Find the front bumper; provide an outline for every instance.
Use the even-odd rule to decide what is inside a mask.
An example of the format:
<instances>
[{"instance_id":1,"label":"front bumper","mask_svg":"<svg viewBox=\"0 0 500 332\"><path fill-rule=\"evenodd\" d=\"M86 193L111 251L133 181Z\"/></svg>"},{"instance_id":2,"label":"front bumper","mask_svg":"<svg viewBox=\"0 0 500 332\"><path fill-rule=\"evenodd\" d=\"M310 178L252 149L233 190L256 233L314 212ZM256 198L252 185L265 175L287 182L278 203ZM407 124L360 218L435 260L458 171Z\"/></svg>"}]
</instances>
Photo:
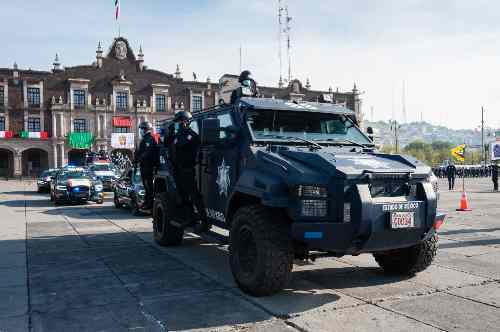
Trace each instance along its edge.
<instances>
[{"instance_id":1,"label":"front bumper","mask_svg":"<svg viewBox=\"0 0 500 332\"><path fill-rule=\"evenodd\" d=\"M446 214L437 213L436 195L431 185L424 182L423 189L426 199L397 203L389 203L378 200L372 199L367 185L357 185L357 202L353 206L353 215L350 222L343 223L306 221L292 223L292 235L294 239L306 244L309 249L347 254L355 254L388 250L412 246L422 241L436 232L444 221ZM406 212L415 212L415 227L400 229L392 229L390 223L390 212Z\"/></svg>"},{"instance_id":2,"label":"front bumper","mask_svg":"<svg viewBox=\"0 0 500 332\"><path fill-rule=\"evenodd\" d=\"M38 180L37 183L37 188L40 190L48 190L46 191L50 190L50 182L42 181Z\"/></svg>"},{"instance_id":3,"label":"front bumper","mask_svg":"<svg viewBox=\"0 0 500 332\"><path fill-rule=\"evenodd\" d=\"M89 201L93 200L93 195L90 189L85 191L80 191L76 192L71 188L67 188L69 189L64 191L62 190L56 190L55 193L55 197L56 199L70 202Z\"/></svg>"}]
</instances>

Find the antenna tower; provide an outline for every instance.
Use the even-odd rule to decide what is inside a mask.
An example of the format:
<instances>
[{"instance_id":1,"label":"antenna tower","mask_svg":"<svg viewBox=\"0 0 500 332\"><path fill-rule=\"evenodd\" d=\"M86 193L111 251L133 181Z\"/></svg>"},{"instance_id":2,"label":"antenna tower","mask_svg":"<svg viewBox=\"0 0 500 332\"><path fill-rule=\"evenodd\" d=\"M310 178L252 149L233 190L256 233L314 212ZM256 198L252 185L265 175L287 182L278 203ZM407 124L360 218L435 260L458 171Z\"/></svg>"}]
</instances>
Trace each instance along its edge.
<instances>
[{"instance_id":1,"label":"antenna tower","mask_svg":"<svg viewBox=\"0 0 500 332\"><path fill-rule=\"evenodd\" d=\"M407 119L406 102L406 83L403 79L402 92L402 107L403 123L405 124L407 123Z\"/></svg>"},{"instance_id":2,"label":"antenna tower","mask_svg":"<svg viewBox=\"0 0 500 332\"><path fill-rule=\"evenodd\" d=\"M284 9L282 5L282 0L278 0L278 14L279 34L279 71L280 69L279 78L279 87L281 88L283 84L282 71L283 64L282 53L282 35L284 30L283 29L283 20L282 22L283 13Z\"/></svg>"},{"instance_id":3,"label":"antenna tower","mask_svg":"<svg viewBox=\"0 0 500 332\"><path fill-rule=\"evenodd\" d=\"M290 35L291 29L290 22L292 19L289 15L288 7L288 3L285 7L286 18L285 31L286 36L287 40L287 48L288 68L288 82L290 82L292 78L291 61L291 40Z\"/></svg>"}]
</instances>

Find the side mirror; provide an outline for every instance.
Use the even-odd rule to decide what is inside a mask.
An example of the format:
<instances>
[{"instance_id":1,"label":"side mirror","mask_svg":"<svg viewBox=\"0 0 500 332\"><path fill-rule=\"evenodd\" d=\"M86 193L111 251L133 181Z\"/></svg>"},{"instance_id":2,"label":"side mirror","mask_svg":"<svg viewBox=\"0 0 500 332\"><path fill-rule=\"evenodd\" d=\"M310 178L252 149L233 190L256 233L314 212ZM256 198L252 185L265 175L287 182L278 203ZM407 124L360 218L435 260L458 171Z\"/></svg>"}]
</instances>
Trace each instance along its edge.
<instances>
[{"instance_id":1,"label":"side mirror","mask_svg":"<svg viewBox=\"0 0 500 332\"><path fill-rule=\"evenodd\" d=\"M366 132L368 136L368 137L373 143L374 139L374 131L372 127L367 127Z\"/></svg>"},{"instance_id":2,"label":"side mirror","mask_svg":"<svg viewBox=\"0 0 500 332\"><path fill-rule=\"evenodd\" d=\"M212 145L217 144L220 140L220 120L215 118L208 118L202 120L201 133L201 140L202 144L207 145Z\"/></svg>"}]
</instances>

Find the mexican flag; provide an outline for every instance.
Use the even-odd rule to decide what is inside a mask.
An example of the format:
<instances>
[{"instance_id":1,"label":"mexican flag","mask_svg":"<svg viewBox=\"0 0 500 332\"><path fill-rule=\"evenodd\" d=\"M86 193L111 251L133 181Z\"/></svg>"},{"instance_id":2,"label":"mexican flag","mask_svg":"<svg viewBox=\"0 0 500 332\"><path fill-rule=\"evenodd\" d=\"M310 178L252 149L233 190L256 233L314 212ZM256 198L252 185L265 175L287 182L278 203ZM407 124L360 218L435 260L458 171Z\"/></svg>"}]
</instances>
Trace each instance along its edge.
<instances>
[{"instance_id":1,"label":"mexican flag","mask_svg":"<svg viewBox=\"0 0 500 332\"><path fill-rule=\"evenodd\" d=\"M21 131L19 135L20 135L21 138L32 138L43 139L47 139L48 137L48 133L44 131L42 132L35 132Z\"/></svg>"},{"instance_id":2,"label":"mexican flag","mask_svg":"<svg viewBox=\"0 0 500 332\"><path fill-rule=\"evenodd\" d=\"M0 131L0 138L6 138L4 139L12 138L13 136L13 132L11 131Z\"/></svg>"}]
</instances>

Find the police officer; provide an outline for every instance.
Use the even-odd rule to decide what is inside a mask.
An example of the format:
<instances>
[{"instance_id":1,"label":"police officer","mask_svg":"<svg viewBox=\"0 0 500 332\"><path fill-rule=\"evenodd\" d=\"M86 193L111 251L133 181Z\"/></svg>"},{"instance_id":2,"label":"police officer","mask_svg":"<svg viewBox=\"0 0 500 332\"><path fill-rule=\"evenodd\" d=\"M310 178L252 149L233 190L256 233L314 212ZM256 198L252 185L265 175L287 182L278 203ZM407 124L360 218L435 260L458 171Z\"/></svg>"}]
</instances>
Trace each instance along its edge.
<instances>
[{"instance_id":1,"label":"police officer","mask_svg":"<svg viewBox=\"0 0 500 332\"><path fill-rule=\"evenodd\" d=\"M195 230L199 232L207 231L210 227L202 197L198 189L195 179L195 166L197 162L198 153L201 142L199 135L190 128L190 123L192 119L191 113L186 111L181 111L176 113L173 125L170 126L165 142L168 149L173 168L173 175L177 188L178 192L183 204L190 204L189 208L191 211L193 203L197 210L199 219L201 223L195 225ZM184 226L192 224L194 220L187 220Z\"/></svg>"},{"instance_id":2,"label":"police officer","mask_svg":"<svg viewBox=\"0 0 500 332\"><path fill-rule=\"evenodd\" d=\"M245 69L240 75L238 81L242 85L233 91L231 95L231 104L233 104L243 96L254 97L259 97L259 92L256 83L251 76L251 72Z\"/></svg>"},{"instance_id":3,"label":"police officer","mask_svg":"<svg viewBox=\"0 0 500 332\"><path fill-rule=\"evenodd\" d=\"M498 191L498 172L499 174L498 165L496 164L492 164L492 179L494 186L494 191Z\"/></svg>"},{"instance_id":4,"label":"police officer","mask_svg":"<svg viewBox=\"0 0 500 332\"><path fill-rule=\"evenodd\" d=\"M134 166L135 168L139 164L143 184L145 191L145 205L142 207L147 210L152 209L154 199L153 194L153 177L159 165L159 155L158 146L152 134L153 128L151 123L146 121L141 123L139 126L139 131L141 138L142 138L138 148L135 153Z\"/></svg>"},{"instance_id":5,"label":"police officer","mask_svg":"<svg viewBox=\"0 0 500 332\"><path fill-rule=\"evenodd\" d=\"M457 170L454 164L450 163L447 167L446 170L449 186L449 191L454 190L456 173L457 173Z\"/></svg>"}]
</instances>

